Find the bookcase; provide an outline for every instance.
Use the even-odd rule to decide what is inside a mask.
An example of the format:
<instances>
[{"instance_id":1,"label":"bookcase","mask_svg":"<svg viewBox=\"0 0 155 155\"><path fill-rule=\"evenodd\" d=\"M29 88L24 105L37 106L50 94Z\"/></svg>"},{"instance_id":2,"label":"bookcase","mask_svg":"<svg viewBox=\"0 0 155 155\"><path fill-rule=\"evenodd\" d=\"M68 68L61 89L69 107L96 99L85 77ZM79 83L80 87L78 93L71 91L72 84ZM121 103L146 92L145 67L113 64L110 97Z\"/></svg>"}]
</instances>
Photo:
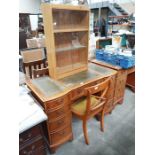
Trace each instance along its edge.
<instances>
[{"instance_id":1,"label":"bookcase","mask_svg":"<svg viewBox=\"0 0 155 155\"><path fill-rule=\"evenodd\" d=\"M89 8L85 6L77 6L65 5L61 4L57 5L45 3L44 2L41 6L43 17L45 36L45 40L47 51L47 56L49 68L49 74L51 78L55 79L59 79L88 69L88 53L89 25Z\"/></svg>"}]
</instances>

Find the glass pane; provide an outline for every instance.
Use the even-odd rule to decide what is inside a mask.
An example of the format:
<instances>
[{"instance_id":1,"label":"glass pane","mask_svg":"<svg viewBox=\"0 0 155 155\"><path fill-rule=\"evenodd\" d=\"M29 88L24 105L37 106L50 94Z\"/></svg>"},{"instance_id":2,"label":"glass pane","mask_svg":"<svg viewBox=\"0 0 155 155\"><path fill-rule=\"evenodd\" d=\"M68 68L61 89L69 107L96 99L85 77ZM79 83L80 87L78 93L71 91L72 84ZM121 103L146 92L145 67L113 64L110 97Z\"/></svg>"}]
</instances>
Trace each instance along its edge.
<instances>
[{"instance_id":1,"label":"glass pane","mask_svg":"<svg viewBox=\"0 0 155 155\"><path fill-rule=\"evenodd\" d=\"M73 29L79 28L77 29L82 28L88 28L88 12L86 11L65 10L57 9L53 9L53 24L54 30L66 29L75 28Z\"/></svg>"},{"instance_id":2,"label":"glass pane","mask_svg":"<svg viewBox=\"0 0 155 155\"><path fill-rule=\"evenodd\" d=\"M44 95L47 97L54 95L55 95L64 91L65 89L65 88L61 83L60 85L57 81L53 80L49 77L42 77L34 79L33 78L32 82L42 93Z\"/></svg>"},{"instance_id":3,"label":"glass pane","mask_svg":"<svg viewBox=\"0 0 155 155\"><path fill-rule=\"evenodd\" d=\"M69 87L79 85L79 84L83 84L89 80L92 80L97 78L102 76L101 75L97 73L90 70L86 70L88 71L84 71L70 76L64 78L60 80L65 86Z\"/></svg>"}]
</instances>

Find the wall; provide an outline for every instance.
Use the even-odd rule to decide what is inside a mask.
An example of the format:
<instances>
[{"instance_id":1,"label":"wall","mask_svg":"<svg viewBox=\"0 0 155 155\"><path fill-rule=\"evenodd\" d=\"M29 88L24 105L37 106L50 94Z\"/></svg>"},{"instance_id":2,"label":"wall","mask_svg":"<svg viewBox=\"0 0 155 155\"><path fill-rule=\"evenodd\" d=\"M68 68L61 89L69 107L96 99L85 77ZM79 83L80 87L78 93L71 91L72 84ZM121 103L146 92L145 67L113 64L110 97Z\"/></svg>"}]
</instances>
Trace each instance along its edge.
<instances>
[{"instance_id":1,"label":"wall","mask_svg":"<svg viewBox=\"0 0 155 155\"><path fill-rule=\"evenodd\" d=\"M41 12L40 9L41 0L19 0L19 13L29 13L36 14Z\"/></svg>"}]
</instances>

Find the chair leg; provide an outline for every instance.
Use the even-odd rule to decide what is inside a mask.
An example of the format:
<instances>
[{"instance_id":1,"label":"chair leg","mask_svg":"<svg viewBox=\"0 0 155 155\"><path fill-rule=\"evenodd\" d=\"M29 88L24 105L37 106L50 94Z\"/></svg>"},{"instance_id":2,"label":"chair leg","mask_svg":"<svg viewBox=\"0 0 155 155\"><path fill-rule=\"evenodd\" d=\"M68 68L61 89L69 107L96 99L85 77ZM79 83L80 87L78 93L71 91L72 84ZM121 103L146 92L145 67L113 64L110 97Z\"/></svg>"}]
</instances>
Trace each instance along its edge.
<instances>
[{"instance_id":1,"label":"chair leg","mask_svg":"<svg viewBox=\"0 0 155 155\"><path fill-rule=\"evenodd\" d=\"M100 118L100 121L101 131L104 132L104 112L103 110Z\"/></svg>"},{"instance_id":2,"label":"chair leg","mask_svg":"<svg viewBox=\"0 0 155 155\"><path fill-rule=\"evenodd\" d=\"M86 144L89 145L89 143L87 131L87 123L86 125L87 121L85 120L83 120L83 130L85 141Z\"/></svg>"}]
</instances>

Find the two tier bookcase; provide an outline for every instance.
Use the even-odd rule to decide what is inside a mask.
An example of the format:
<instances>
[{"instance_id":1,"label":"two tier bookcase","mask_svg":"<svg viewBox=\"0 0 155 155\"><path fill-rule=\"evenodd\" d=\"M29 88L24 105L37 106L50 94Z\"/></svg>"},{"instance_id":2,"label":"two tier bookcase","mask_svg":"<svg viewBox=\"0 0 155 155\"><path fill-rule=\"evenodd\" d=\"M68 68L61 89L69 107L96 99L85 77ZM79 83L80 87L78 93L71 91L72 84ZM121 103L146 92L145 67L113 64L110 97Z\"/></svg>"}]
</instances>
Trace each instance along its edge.
<instances>
[{"instance_id":1,"label":"two tier bookcase","mask_svg":"<svg viewBox=\"0 0 155 155\"><path fill-rule=\"evenodd\" d=\"M47 56L49 68L49 74L51 78L55 79L59 79L88 69L88 53L89 31L89 8L85 6L81 6L61 5L57 5L45 3L43 3L41 7L43 16L44 27L45 35L45 39L47 52Z\"/></svg>"}]
</instances>

